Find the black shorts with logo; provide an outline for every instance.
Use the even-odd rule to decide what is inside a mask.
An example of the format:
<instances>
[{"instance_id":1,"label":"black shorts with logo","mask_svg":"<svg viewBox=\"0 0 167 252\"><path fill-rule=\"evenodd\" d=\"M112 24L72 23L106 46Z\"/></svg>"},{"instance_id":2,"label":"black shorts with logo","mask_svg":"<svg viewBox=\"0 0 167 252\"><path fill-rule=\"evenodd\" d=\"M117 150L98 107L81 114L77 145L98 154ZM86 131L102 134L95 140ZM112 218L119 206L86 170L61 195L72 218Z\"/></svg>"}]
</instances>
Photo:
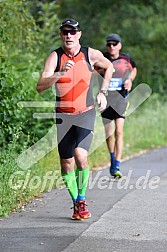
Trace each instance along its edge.
<instances>
[{"instance_id":1,"label":"black shorts with logo","mask_svg":"<svg viewBox=\"0 0 167 252\"><path fill-rule=\"evenodd\" d=\"M74 151L76 147L79 147L89 151L90 146L93 138L94 128L95 117L96 113L94 108L90 110L80 114L74 115L70 115L63 113L56 113L57 138L58 144L58 149L60 157L61 158L65 159L70 158L74 156Z\"/></svg>"}]
</instances>

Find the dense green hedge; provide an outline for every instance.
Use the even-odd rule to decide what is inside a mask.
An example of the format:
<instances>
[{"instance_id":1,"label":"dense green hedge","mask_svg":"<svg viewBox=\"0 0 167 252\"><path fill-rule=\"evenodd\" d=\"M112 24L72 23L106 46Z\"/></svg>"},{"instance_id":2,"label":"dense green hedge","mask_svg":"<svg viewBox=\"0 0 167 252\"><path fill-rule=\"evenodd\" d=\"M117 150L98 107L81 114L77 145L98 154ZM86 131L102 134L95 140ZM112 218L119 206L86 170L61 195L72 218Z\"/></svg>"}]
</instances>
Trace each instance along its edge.
<instances>
[{"instance_id":1,"label":"dense green hedge","mask_svg":"<svg viewBox=\"0 0 167 252\"><path fill-rule=\"evenodd\" d=\"M167 31L166 27L167 15L167 8L164 8L165 4L165 0L155 1L118 1L114 0L110 5L106 0L102 2L98 0L89 1L69 0L60 1L46 0L42 1L36 0L32 1L28 0L8 0L0 2L1 15L0 30L1 54L0 98L1 100L0 119L0 145L4 147L8 143L12 140L14 131L15 133L20 126L25 136L25 140L27 134L32 134L31 141L36 141L40 138L45 135L50 126L54 122L51 120L38 120L33 118L33 112L50 112L52 108L23 108L18 106L18 102L23 101L55 100L51 90L49 90L40 95L36 91L36 84L45 59L52 50L60 45L59 32L59 26L62 19L68 17L76 18L80 23L83 33L81 43L88 46L103 50L105 49L105 38L111 32L119 33L122 37L123 43L123 51L128 52L136 62L138 67L138 74L133 86L143 83L149 84L154 91L163 95L167 90L165 81L167 77L166 63L167 53L166 47L167 41Z\"/></svg>"}]
</instances>

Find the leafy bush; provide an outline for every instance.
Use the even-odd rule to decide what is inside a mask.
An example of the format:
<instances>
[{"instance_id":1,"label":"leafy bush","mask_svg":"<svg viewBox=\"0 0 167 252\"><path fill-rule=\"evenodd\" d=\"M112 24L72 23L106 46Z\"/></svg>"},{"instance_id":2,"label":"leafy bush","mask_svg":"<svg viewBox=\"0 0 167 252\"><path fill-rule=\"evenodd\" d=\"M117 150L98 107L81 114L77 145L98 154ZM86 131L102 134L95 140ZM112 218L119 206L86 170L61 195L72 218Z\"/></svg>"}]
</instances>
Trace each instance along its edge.
<instances>
[{"instance_id":1,"label":"leafy bush","mask_svg":"<svg viewBox=\"0 0 167 252\"><path fill-rule=\"evenodd\" d=\"M0 41L2 45L1 56L1 64L0 91L1 106L0 115L1 120L0 125L0 146L4 146L12 140L14 132L21 126L26 138L26 135L30 133L34 136L34 141L43 136L47 131L49 127L53 122L50 120L45 121L45 128L42 122L33 118L33 112L38 112L40 108L36 110L32 108L24 108L18 105L19 102L24 101L42 101L48 99L55 99L54 95L50 95L51 92L45 92L44 95L39 95L36 90L36 85L39 74L39 69L42 70L44 59L49 51L44 49L47 43L49 45L48 41L51 36L55 39L52 34L53 30L53 24L57 18L56 14L51 20L52 26L47 26L47 22L50 16L53 15L53 9L47 19L47 15L45 16L44 24L43 33L36 24L36 22L29 10L31 5L28 1L22 0L15 2L11 0L1 2L1 15L0 34L1 36ZM45 5L40 8L44 8L44 15L47 11ZM50 33L50 28L52 32L51 32L50 37L45 36ZM41 112L45 112L48 110L44 108ZM48 112L52 112L50 108Z\"/></svg>"}]
</instances>

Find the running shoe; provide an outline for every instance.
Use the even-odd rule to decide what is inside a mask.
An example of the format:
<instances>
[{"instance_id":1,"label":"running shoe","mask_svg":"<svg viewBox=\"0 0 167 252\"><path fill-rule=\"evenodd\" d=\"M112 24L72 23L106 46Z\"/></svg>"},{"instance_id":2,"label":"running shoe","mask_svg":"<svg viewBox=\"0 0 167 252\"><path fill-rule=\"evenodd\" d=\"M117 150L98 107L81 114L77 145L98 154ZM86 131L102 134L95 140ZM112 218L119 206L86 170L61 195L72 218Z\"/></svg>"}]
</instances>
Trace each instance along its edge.
<instances>
[{"instance_id":1,"label":"running shoe","mask_svg":"<svg viewBox=\"0 0 167 252\"><path fill-rule=\"evenodd\" d=\"M73 204L75 205L72 207L74 210L73 214L71 218L73 220L81 220L81 218L79 214L79 211L78 206L79 206L77 202Z\"/></svg>"},{"instance_id":2,"label":"running shoe","mask_svg":"<svg viewBox=\"0 0 167 252\"><path fill-rule=\"evenodd\" d=\"M86 200L79 200L78 202L77 200L78 212L81 219L87 219L91 217L91 213L89 211L87 207L87 205L85 201Z\"/></svg>"},{"instance_id":3,"label":"running shoe","mask_svg":"<svg viewBox=\"0 0 167 252\"><path fill-rule=\"evenodd\" d=\"M119 167L116 167L113 169L112 170L110 166L110 172L111 176L113 176L115 178L121 178L122 177L122 173L120 172Z\"/></svg>"}]
</instances>

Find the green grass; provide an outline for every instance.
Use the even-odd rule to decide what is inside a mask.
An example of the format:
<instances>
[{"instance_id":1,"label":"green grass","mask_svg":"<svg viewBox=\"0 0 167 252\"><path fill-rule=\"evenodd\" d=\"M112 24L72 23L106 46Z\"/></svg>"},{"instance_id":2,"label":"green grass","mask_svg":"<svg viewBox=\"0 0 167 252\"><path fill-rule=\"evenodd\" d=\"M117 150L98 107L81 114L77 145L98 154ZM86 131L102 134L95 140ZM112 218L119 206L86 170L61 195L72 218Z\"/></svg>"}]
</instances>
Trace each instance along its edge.
<instances>
[{"instance_id":1,"label":"green grass","mask_svg":"<svg viewBox=\"0 0 167 252\"><path fill-rule=\"evenodd\" d=\"M56 148L29 168L25 169L20 168L17 163L18 154L16 151L18 135L16 135L7 150L3 150L1 154L0 175L0 216L6 216L16 208L21 210L21 206L27 203L32 197L41 196L43 191L49 191L57 187L59 188L63 186L60 174L60 169L58 153ZM167 104L165 101L161 101L161 98L156 95L152 95L148 100L133 113L126 118L124 130L124 145L123 158L131 156L143 150L167 145ZM109 154L106 146L103 125L102 125L100 116L97 114L95 129L95 133L89 156L89 163L91 168L106 165L109 161Z\"/></svg>"},{"instance_id":2,"label":"green grass","mask_svg":"<svg viewBox=\"0 0 167 252\"><path fill-rule=\"evenodd\" d=\"M124 142L123 159L132 156L137 153L141 151L162 146L166 146L167 144L167 101L161 101L161 97L157 96L158 95L154 94L149 98L131 114L126 118L124 128ZM99 137L101 141L101 145L90 155L90 160L91 166L99 166L109 163L109 156L108 151L106 145L104 141L104 134L102 131L102 127L99 122ZM93 140L96 142L98 136Z\"/></svg>"},{"instance_id":3,"label":"green grass","mask_svg":"<svg viewBox=\"0 0 167 252\"><path fill-rule=\"evenodd\" d=\"M141 150L153 148L167 145L167 102L161 102L159 98L158 100L156 95L152 95L148 100L131 115L127 118L125 124L124 139L125 143L124 152L124 156L130 155Z\"/></svg>"}]
</instances>

